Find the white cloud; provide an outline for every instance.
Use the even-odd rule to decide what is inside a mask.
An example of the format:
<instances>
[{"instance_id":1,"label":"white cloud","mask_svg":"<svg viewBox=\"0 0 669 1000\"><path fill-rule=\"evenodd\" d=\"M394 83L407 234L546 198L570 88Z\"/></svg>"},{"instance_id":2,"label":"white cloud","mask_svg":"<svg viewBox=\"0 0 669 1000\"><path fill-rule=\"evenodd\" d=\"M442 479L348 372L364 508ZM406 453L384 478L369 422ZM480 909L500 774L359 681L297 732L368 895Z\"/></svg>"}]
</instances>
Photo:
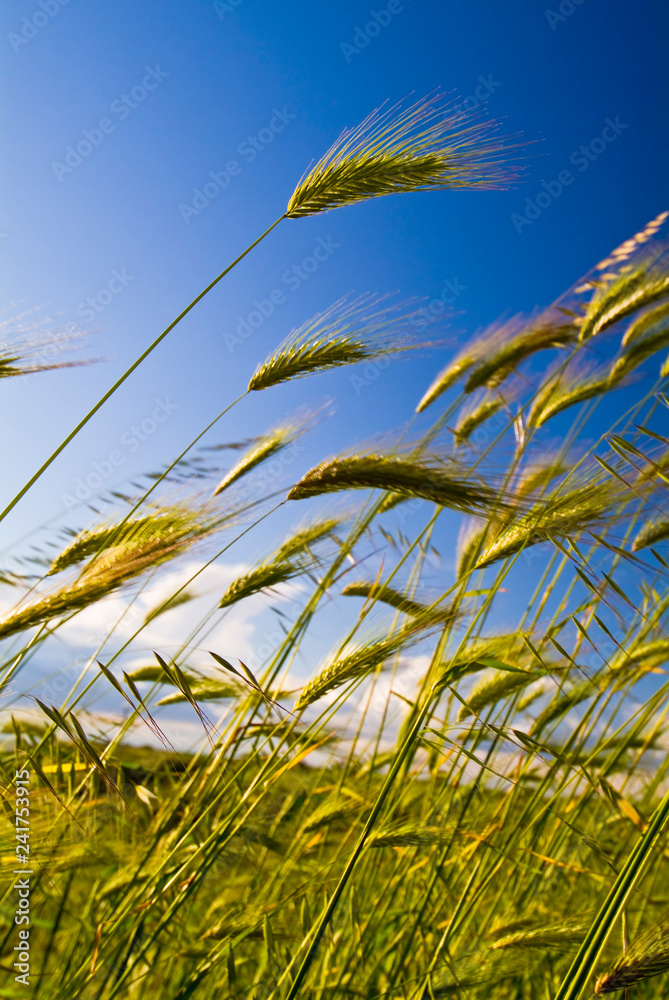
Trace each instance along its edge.
<instances>
[{"instance_id":1,"label":"white cloud","mask_svg":"<svg viewBox=\"0 0 669 1000\"><path fill-rule=\"evenodd\" d=\"M270 593L256 595L224 610L217 609L218 602L230 583L249 568L246 563L214 564L202 570L191 585L187 582L202 568L202 563L190 560L161 570L156 578L136 587L118 592L86 609L61 626L2 692L3 719L35 696L50 704L60 705L89 664L96 673L95 658L107 663L130 640L129 645L113 663L111 668L129 671L140 666L155 665L154 650L167 657L176 656L186 642L193 648L180 661L201 670L216 668L207 651L211 649L235 663L241 658L252 670L259 670L281 644L285 635L267 609L271 606L288 604L300 591L300 586L285 584ZM166 611L142 627L147 615L185 585L195 599ZM118 696L102 686L102 681L94 688L94 702L87 696L83 704L102 711L118 705ZM182 719L193 712L187 705L162 711L161 718L169 711L170 726L181 732L184 726ZM204 703L207 714L213 718L225 708L222 704ZM209 620L203 631L190 640L208 614ZM143 725L139 731L143 743L151 736ZM194 731L202 735L201 723L193 721ZM189 743L191 734L184 731L184 739ZM14 590L10 606L17 604ZM39 590L48 592L50 587L42 586Z\"/></svg>"},{"instance_id":2,"label":"white cloud","mask_svg":"<svg viewBox=\"0 0 669 1000\"><path fill-rule=\"evenodd\" d=\"M296 592L296 586L283 585L270 594L254 596L224 611L217 609L217 603L229 584L249 568L243 563L207 566L191 583L187 582L201 569L201 564L191 561L161 572L134 592L120 591L82 611L58 630L57 636L60 643L87 657L93 656L104 641L102 657L111 655L127 642L133 640L123 658L125 668L145 663L152 650L175 656L186 642L195 647L193 660L208 661L207 651L210 647L230 659L242 659L250 665L259 664L280 642L283 634L278 628L262 630L257 619L271 605L286 603ZM166 601L184 585L194 599L167 610L144 626L147 615ZM193 639L193 635L209 614L209 622Z\"/></svg>"}]
</instances>

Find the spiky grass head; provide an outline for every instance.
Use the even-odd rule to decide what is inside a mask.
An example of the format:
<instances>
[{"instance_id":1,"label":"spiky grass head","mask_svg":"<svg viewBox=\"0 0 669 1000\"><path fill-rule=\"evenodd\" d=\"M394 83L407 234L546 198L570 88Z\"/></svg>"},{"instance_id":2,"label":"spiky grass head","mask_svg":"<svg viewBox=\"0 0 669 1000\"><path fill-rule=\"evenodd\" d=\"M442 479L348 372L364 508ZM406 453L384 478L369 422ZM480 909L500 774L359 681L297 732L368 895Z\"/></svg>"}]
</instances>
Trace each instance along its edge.
<instances>
[{"instance_id":1,"label":"spiky grass head","mask_svg":"<svg viewBox=\"0 0 669 1000\"><path fill-rule=\"evenodd\" d=\"M658 517L646 522L635 537L632 546L632 551L636 552L669 538L669 519Z\"/></svg>"},{"instance_id":2,"label":"spiky grass head","mask_svg":"<svg viewBox=\"0 0 669 1000\"><path fill-rule=\"evenodd\" d=\"M10 612L0 620L0 638L5 638L55 618L82 610L148 571L182 554L198 541L218 530L230 518L213 515L185 504L177 504L161 509L151 509L146 515L82 532L52 564L51 573L75 565L84 559L88 560L76 579L52 592Z\"/></svg>"},{"instance_id":3,"label":"spiky grass head","mask_svg":"<svg viewBox=\"0 0 669 1000\"><path fill-rule=\"evenodd\" d=\"M429 633L444 625L444 609L431 607L411 617L409 621L395 632L360 642L350 644L329 660L316 676L309 681L302 690L296 703L295 710L300 711L348 682L365 678L399 652L412 646Z\"/></svg>"},{"instance_id":4,"label":"spiky grass head","mask_svg":"<svg viewBox=\"0 0 669 1000\"><path fill-rule=\"evenodd\" d=\"M625 373L623 369L612 370L609 364L603 366L585 365L577 361L565 367L559 366L550 373L533 398L527 417L527 423L537 428L542 426L553 417L573 406L605 394L618 387Z\"/></svg>"},{"instance_id":5,"label":"spiky grass head","mask_svg":"<svg viewBox=\"0 0 669 1000\"><path fill-rule=\"evenodd\" d=\"M598 285L589 305L579 332L579 340L583 342L588 340L641 309L669 297L669 274L664 267L658 266L654 256L650 255L646 259L622 269L619 273L605 276Z\"/></svg>"},{"instance_id":6,"label":"spiky grass head","mask_svg":"<svg viewBox=\"0 0 669 1000\"><path fill-rule=\"evenodd\" d=\"M625 954L621 955L611 969L598 977L593 993L598 996L629 989L653 977L669 971L669 926L666 922L654 926L630 946Z\"/></svg>"},{"instance_id":7,"label":"spiky grass head","mask_svg":"<svg viewBox=\"0 0 669 1000\"><path fill-rule=\"evenodd\" d=\"M406 334L406 329L415 312L409 308L384 304L386 299L367 294L349 302L343 298L293 331L285 341L259 366L249 382L248 391L256 391L323 371L398 353L415 347Z\"/></svg>"},{"instance_id":8,"label":"spiky grass head","mask_svg":"<svg viewBox=\"0 0 669 1000\"><path fill-rule=\"evenodd\" d=\"M570 537L603 525L623 515L632 495L631 491L609 478L605 479L593 472L592 478L582 477L558 486L533 502L526 501L525 509L507 522L482 550L476 564L476 568L484 568L501 559L509 557L534 544L556 538Z\"/></svg>"},{"instance_id":9,"label":"spiky grass head","mask_svg":"<svg viewBox=\"0 0 669 1000\"><path fill-rule=\"evenodd\" d=\"M342 595L362 597L368 602L380 602L394 608L398 611L409 616L417 617L434 612L436 621L438 610L434 605L430 606L414 600L405 594L389 586L378 582L356 581L345 586L342 590ZM453 607L449 605L444 605L442 612L444 623L454 620L455 614Z\"/></svg>"},{"instance_id":10,"label":"spiky grass head","mask_svg":"<svg viewBox=\"0 0 669 1000\"><path fill-rule=\"evenodd\" d=\"M622 350L613 367L612 374L617 377L622 377L659 351L669 346L669 301L664 301L654 308L645 311L629 325L622 339ZM663 368L662 377L666 374Z\"/></svg>"},{"instance_id":11,"label":"spiky grass head","mask_svg":"<svg viewBox=\"0 0 669 1000\"><path fill-rule=\"evenodd\" d=\"M476 339L465 347L436 377L418 404L417 413L422 411L466 375L465 391L469 393L484 386L494 387L502 383L516 368L519 364L540 350L563 348L576 341L578 330L576 323L558 311L549 311L535 317L518 315L490 326Z\"/></svg>"},{"instance_id":12,"label":"spiky grass head","mask_svg":"<svg viewBox=\"0 0 669 1000\"><path fill-rule=\"evenodd\" d=\"M303 526L290 534L269 559L265 560L231 583L220 601L219 607L223 608L236 603L245 598L275 587L307 572L316 562L312 547L332 534L341 523L338 518L326 518Z\"/></svg>"},{"instance_id":13,"label":"spiky grass head","mask_svg":"<svg viewBox=\"0 0 669 1000\"><path fill-rule=\"evenodd\" d=\"M38 319L35 314L39 312L39 307L0 321L0 378L8 378L65 368L76 367L93 363L93 359L67 360L67 354L87 333L46 328L48 318Z\"/></svg>"},{"instance_id":14,"label":"spiky grass head","mask_svg":"<svg viewBox=\"0 0 669 1000\"><path fill-rule=\"evenodd\" d=\"M451 459L432 454L365 452L329 460L308 471L288 493L288 499L296 500L332 492L355 489L381 489L404 497L424 499L445 507L469 513L494 509L507 509L504 501L495 490L473 477L458 463Z\"/></svg>"},{"instance_id":15,"label":"spiky grass head","mask_svg":"<svg viewBox=\"0 0 669 1000\"><path fill-rule=\"evenodd\" d=\"M485 391L478 394L471 399L468 405L463 406L460 410L453 431L455 441L459 446L469 440L471 436L478 427L501 410L509 402L498 392Z\"/></svg>"},{"instance_id":16,"label":"spiky grass head","mask_svg":"<svg viewBox=\"0 0 669 1000\"><path fill-rule=\"evenodd\" d=\"M383 195L450 188L473 188L496 189L505 187L516 175L504 163L510 148L509 142L495 135L496 124L461 110L438 94L404 107L401 102L385 111L379 109L373 112L357 127L345 130L323 157L304 174L290 199L286 214L288 218L300 218Z\"/></svg>"},{"instance_id":17,"label":"spiky grass head","mask_svg":"<svg viewBox=\"0 0 669 1000\"><path fill-rule=\"evenodd\" d=\"M288 422L275 428L256 441L252 446L230 470L225 475L214 491L213 495L217 496L239 479L270 458L282 451L296 440L304 427L304 423Z\"/></svg>"}]
</instances>

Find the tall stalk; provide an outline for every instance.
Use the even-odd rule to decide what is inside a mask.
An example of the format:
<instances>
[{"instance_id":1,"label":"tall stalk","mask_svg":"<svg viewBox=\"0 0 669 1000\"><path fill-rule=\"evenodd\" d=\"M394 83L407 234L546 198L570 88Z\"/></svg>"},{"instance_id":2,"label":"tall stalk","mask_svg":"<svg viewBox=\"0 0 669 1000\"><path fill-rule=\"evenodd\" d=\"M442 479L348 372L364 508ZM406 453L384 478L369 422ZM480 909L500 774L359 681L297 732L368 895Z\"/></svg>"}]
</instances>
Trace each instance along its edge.
<instances>
[{"instance_id":1,"label":"tall stalk","mask_svg":"<svg viewBox=\"0 0 669 1000\"><path fill-rule=\"evenodd\" d=\"M278 219L260 236L251 244L192 300L189 304L144 351L127 370L123 373L63 440L54 451L42 464L28 481L0 513L0 522L4 519L67 446L83 428L130 376L181 321L218 283L285 218L285 214Z\"/></svg>"}]
</instances>

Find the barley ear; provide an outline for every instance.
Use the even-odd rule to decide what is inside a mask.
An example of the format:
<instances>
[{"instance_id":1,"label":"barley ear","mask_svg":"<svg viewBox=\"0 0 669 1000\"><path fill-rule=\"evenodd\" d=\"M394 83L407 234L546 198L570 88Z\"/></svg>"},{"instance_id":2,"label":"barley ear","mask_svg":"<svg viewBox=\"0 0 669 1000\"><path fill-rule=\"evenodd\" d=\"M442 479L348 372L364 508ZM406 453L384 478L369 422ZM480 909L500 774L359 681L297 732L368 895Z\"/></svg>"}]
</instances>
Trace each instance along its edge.
<instances>
[{"instance_id":1,"label":"barley ear","mask_svg":"<svg viewBox=\"0 0 669 1000\"><path fill-rule=\"evenodd\" d=\"M287 218L300 218L383 195L452 188L502 188L515 178L516 173L503 164L512 146L508 141L496 135L496 124L470 112L464 112L437 94L408 106L396 105L385 111L375 110L357 127L345 130L321 159L307 170L290 199L286 213Z\"/></svg>"},{"instance_id":2,"label":"barley ear","mask_svg":"<svg viewBox=\"0 0 669 1000\"><path fill-rule=\"evenodd\" d=\"M416 313L411 304L390 305L385 302L386 298L367 294L354 300L340 299L328 309L316 315L292 332L256 370L248 385L248 391L258 391L299 378L336 368L393 355L417 347L405 333Z\"/></svg>"}]
</instances>

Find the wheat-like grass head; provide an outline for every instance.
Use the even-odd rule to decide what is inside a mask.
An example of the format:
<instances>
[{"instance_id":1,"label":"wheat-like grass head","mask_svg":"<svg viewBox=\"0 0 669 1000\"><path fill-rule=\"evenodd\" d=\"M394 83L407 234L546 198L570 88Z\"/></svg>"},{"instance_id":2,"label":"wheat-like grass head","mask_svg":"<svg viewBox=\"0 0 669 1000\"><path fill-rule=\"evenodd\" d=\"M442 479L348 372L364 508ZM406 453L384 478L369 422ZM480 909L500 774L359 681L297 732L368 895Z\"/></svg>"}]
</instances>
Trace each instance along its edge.
<instances>
[{"instance_id":1,"label":"wheat-like grass head","mask_svg":"<svg viewBox=\"0 0 669 1000\"><path fill-rule=\"evenodd\" d=\"M317 314L292 332L286 340L259 366L249 382L248 391L256 391L323 371L402 352L415 347L405 331L415 314L411 303L394 305L387 304L387 298L366 294L352 300L343 297L326 310Z\"/></svg>"},{"instance_id":2,"label":"wheat-like grass head","mask_svg":"<svg viewBox=\"0 0 669 1000\"><path fill-rule=\"evenodd\" d=\"M510 148L508 141L497 136L495 123L463 110L437 93L405 107L400 103L386 110L377 109L355 128L347 129L316 164L309 168L298 184L289 202L286 213L287 218L300 218L383 195L450 188L473 188L496 189L506 187L516 174L504 164Z\"/></svg>"},{"instance_id":3,"label":"wheat-like grass head","mask_svg":"<svg viewBox=\"0 0 669 1000\"><path fill-rule=\"evenodd\" d=\"M296 500L344 490L361 489L379 489L406 497L423 499L442 506L468 513L507 509L507 503L499 493L479 480L469 475L465 468L450 458L431 454L418 455L407 451L395 454L376 451L359 453L328 460L308 471L289 491L287 499Z\"/></svg>"},{"instance_id":4,"label":"wheat-like grass head","mask_svg":"<svg viewBox=\"0 0 669 1000\"><path fill-rule=\"evenodd\" d=\"M287 422L274 428L254 443L251 447L225 475L214 491L212 496L217 496L238 480L267 460L283 450L294 442L304 428L304 423L292 422Z\"/></svg>"},{"instance_id":5,"label":"wheat-like grass head","mask_svg":"<svg viewBox=\"0 0 669 1000\"><path fill-rule=\"evenodd\" d=\"M490 325L474 340L467 345L435 378L416 407L417 412L421 412L467 374L464 390L468 393L485 386L494 387L500 384L524 361L538 351L565 348L577 339L577 323L556 310L548 310L539 315L527 317L520 314Z\"/></svg>"}]
</instances>

